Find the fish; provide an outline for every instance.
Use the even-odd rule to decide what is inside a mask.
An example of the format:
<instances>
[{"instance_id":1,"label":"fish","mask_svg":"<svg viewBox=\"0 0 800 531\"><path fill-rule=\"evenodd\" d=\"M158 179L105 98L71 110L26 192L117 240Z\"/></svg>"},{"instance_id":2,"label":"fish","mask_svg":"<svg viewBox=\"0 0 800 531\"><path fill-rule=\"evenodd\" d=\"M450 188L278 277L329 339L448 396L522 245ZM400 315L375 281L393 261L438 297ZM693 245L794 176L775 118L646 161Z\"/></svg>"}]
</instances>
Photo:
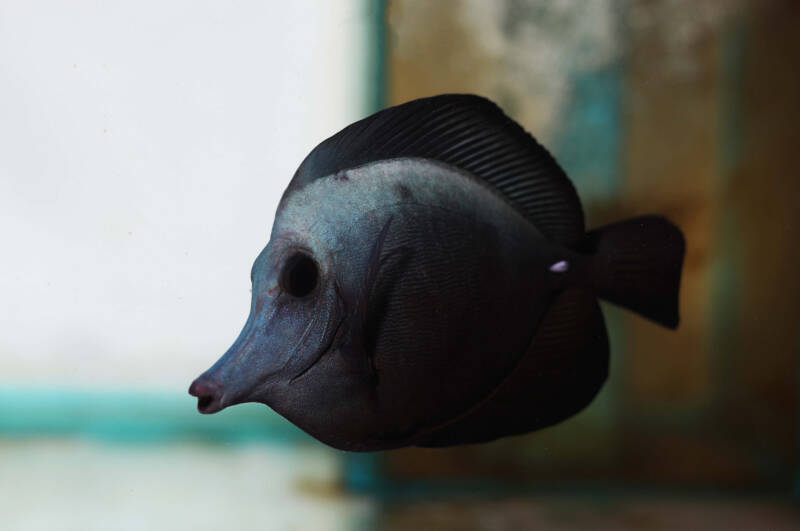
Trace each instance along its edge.
<instances>
[{"instance_id":1,"label":"fish","mask_svg":"<svg viewBox=\"0 0 800 531\"><path fill-rule=\"evenodd\" d=\"M551 427L590 405L608 377L609 342L598 298L619 305L672 330L679 324L678 299L685 244L681 230L662 215L644 215L586 231L581 203L570 179L546 149L488 98L469 94L446 94L419 99L385 109L348 126L315 147L297 169L280 200L268 244L253 262L251 310L241 333L227 352L189 386L200 413L210 414L244 402L263 403L318 440L339 450L370 452L413 446L438 447L481 443Z\"/></svg>"}]
</instances>

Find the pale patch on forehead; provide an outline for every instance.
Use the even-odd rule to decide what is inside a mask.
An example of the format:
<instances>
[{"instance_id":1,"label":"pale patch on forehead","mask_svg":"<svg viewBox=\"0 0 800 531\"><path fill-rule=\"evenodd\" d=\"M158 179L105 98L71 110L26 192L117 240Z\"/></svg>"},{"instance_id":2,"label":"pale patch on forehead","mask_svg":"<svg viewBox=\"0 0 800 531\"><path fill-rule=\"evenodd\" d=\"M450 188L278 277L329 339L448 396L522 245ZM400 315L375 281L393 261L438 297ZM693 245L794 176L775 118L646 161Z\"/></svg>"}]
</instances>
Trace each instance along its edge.
<instances>
[{"instance_id":1,"label":"pale patch on forehead","mask_svg":"<svg viewBox=\"0 0 800 531\"><path fill-rule=\"evenodd\" d=\"M339 235L366 214L371 212L381 218L389 216L394 206L407 202L437 206L452 210L471 213L483 217L486 221L509 230L537 231L532 224L488 186L451 166L424 159L405 158L380 161L347 170L314 181L287 197L276 216L272 237L291 234L301 237L314 250L334 247L339 243Z\"/></svg>"}]
</instances>

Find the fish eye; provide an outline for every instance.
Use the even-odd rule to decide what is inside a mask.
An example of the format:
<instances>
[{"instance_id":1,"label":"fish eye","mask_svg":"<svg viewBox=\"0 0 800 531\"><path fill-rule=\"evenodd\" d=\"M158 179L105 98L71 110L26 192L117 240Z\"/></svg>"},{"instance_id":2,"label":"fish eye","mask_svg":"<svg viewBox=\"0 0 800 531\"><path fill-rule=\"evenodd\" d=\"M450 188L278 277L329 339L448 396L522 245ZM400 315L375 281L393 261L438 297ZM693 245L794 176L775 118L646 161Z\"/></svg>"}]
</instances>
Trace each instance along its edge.
<instances>
[{"instance_id":1,"label":"fish eye","mask_svg":"<svg viewBox=\"0 0 800 531\"><path fill-rule=\"evenodd\" d=\"M280 283L283 290L295 297L304 297L312 292L316 286L318 279L318 268L316 262L308 255L304 253L296 253L287 260L282 271Z\"/></svg>"}]
</instances>

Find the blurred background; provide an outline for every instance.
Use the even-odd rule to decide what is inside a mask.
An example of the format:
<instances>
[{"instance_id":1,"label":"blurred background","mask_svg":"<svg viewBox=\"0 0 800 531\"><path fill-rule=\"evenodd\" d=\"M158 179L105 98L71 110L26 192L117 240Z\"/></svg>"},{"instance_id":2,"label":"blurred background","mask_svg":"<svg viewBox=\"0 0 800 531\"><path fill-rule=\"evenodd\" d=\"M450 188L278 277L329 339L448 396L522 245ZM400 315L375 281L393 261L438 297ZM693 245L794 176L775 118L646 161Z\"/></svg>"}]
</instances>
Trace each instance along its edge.
<instances>
[{"instance_id":1,"label":"blurred background","mask_svg":"<svg viewBox=\"0 0 800 531\"><path fill-rule=\"evenodd\" d=\"M800 114L800 5L794 0L365 0L274 2L130 2L0 0L0 242L3 250L0 304L0 530L76 529L590 529L794 529L800 526L798 461L800 318L800 182L795 165ZM611 375L602 392L584 412L548 430L487 444L440 450L409 449L375 454L350 454L324 447L263 406L241 405L209 418L197 413L187 385L231 345L249 313L249 266L267 241L278 199L300 161L316 144L351 122L387 105L444 92L472 92L490 97L550 149L576 183L590 227L642 213L666 214L684 230L688 245L681 291L681 326L672 333L611 305L603 305L611 341Z\"/></svg>"}]
</instances>

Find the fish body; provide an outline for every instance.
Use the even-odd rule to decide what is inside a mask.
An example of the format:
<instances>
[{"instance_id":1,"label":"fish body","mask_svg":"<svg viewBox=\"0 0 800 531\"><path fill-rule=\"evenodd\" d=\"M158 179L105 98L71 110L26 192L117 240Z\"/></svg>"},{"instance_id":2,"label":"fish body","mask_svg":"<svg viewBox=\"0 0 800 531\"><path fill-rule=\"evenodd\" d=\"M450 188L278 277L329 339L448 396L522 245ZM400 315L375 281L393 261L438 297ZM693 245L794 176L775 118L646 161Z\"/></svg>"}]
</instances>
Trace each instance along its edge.
<instances>
[{"instance_id":1,"label":"fish body","mask_svg":"<svg viewBox=\"0 0 800 531\"><path fill-rule=\"evenodd\" d=\"M680 230L661 217L641 217L586 234L579 199L565 174L538 143L487 99L468 95L445 95L415 101L382 111L350 126L319 145L301 164L280 202L270 240L252 267L253 292L250 315L239 338L222 358L190 386L201 413L212 413L235 403L254 401L266 404L316 438L339 449L369 451L414 445L437 446L482 442L538 429L561 421L585 407L600 389L608 373L608 342L597 296L630 308L666 326L677 326L677 296L684 245Z\"/></svg>"}]
</instances>

